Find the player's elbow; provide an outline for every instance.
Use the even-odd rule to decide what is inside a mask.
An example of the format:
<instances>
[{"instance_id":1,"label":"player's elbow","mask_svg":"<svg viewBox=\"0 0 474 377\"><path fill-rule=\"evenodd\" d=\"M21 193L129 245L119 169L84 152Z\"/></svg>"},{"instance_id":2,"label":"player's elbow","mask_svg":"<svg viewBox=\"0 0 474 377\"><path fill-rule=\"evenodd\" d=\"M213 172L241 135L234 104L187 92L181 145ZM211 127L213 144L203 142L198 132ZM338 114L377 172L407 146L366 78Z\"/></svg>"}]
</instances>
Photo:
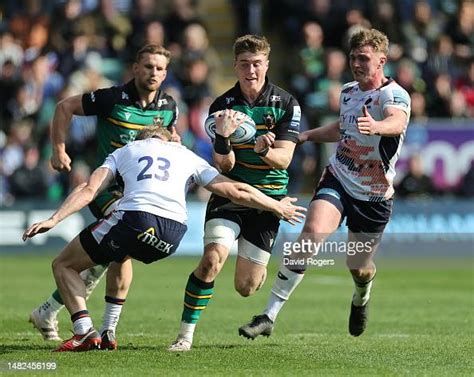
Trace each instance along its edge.
<instances>
[{"instance_id":1,"label":"player's elbow","mask_svg":"<svg viewBox=\"0 0 474 377\"><path fill-rule=\"evenodd\" d=\"M214 161L215 165L219 171L224 173L228 172L232 170L234 166L234 162L232 159L228 158L224 158L215 154L214 155Z\"/></svg>"},{"instance_id":2,"label":"player's elbow","mask_svg":"<svg viewBox=\"0 0 474 377\"><path fill-rule=\"evenodd\" d=\"M276 169L285 170L288 168L291 162L292 156L286 156L277 161L272 162L271 164L272 168Z\"/></svg>"},{"instance_id":3,"label":"player's elbow","mask_svg":"<svg viewBox=\"0 0 474 377\"><path fill-rule=\"evenodd\" d=\"M289 161L284 161L274 164L273 168L282 170L286 170L289 167L291 160L287 160Z\"/></svg>"},{"instance_id":4,"label":"player's elbow","mask_svg":"<svg viewBox=\"0 0 474 377\"><path fill-rule=\"evenodd\" d=\"M87 204L91 202L94 199L97 192L97 190L92 187L91 186L86 184L81 191L82 191L82 197L83 201Z\"/></svg>"},{"instance_id":5,"label":"player's elbow","mask_svg":"<svg viewBox=\"0 0 474 377\"><path fill-rule=\"evenodd\" d=\"M218 163L216 163L216 165L220 172L225 173L226 173L232 170L234 165L229 161L222 161Z\"/></svg>"}]
</instances>

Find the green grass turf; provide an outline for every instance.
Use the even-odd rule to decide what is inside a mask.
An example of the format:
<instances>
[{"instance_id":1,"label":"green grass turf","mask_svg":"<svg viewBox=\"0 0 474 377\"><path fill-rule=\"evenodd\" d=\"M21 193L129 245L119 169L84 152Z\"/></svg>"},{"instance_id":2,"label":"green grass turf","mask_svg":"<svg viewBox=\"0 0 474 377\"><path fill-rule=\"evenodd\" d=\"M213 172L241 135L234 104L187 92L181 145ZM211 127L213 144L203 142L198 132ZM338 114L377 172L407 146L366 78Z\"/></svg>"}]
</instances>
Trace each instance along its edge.
<instances>
[{"instance_id":1,"label":"green grass turf","mask_svg":"<svg viewBox=\"0 0 474 377\"><path fill-rule=\"evenodd\" d=\"M269 278L260 292L251 298L240 298L233 288L234 259L230 259L216 282L215 295L198 325L193 350L185 354L167 353L166 348L175 338L181 314L183 291L188 275L197 264L197 258L172 258L147 266L134 262L134 280L118 329L119 348L118 352L96 351L84 353L50 353L55 344L43 342L40 336L27 321L29 312L52 292L54 285L50 267L51 256L0 256L0 375L45 375L53 372L8 372L8 362L57 362L57 376L148 375L225 375L229 376L280 375L390 375L394 376L407 375L473 375L474 284L472 259L422 261L382 260L378 262L378 274L372 296L369 328L360 338L352 338L347 331L347 320L352 287L351 279L345 270L334 268L312 269L281 313L272 337L250 341L237 336L237 328L264 308L276 271L276 265L270 265ZM103 306L104 286L103 281L89 301L89 308L96 326L100 327ZM60 314L60 334L69 338L71 326L66 310Z\"/></svg>"}]
</instances>

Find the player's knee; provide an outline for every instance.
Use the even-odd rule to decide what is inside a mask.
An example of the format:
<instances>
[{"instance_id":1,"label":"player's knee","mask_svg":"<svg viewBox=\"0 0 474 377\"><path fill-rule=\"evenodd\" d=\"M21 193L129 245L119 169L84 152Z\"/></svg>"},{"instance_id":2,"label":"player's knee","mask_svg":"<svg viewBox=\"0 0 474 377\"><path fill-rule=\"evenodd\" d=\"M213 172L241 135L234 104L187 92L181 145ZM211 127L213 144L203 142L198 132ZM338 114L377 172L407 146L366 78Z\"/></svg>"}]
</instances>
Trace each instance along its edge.
<instances>
[{"instance_id":1,"label":"player's knee","mask_svg":"<svg viewBox=\"0 0 474 377\"><path fill-rule=\"evenodd\" d=\"M364 268L354 268L350 269L350 271L352 275L356 280L361 281L365 281L370 280L373 276L375 272L375 269L371 267L366 267Z\"/></svg>"},{"instance_id":2,"label":"player's knee","mask_svg":"<svg viewBox=\"0 0 474 377\"><path fill-rule=\"evenodd\" d=\"M52 268L53 274L55 277L59 277L62 273L66 267L62 260L58 257L57 257L53 260L52 264Z\"/></svg>"},{"instance_id":3,"label":"player's knee","mask_svg":"<svg viewBox=\"0 0 474 377\"><path fill-rule=\"evenodd\" d=\"M235 289L242 297L248 297L252 295L261 288L266 278L266 273L264 275L257 279L249 277L245 279L236 279L234 283Z\"/></svg>"},{"instance_id":4,"label":"player's knee","mask_svg":"<svg viewBox=\"0 0 474 377\"><path fill-rule=\"evenodd\" d=\"M235 282L235 288L238 293L243 297L248 297L255 293L258 289L258 286L249 281L244 281L246 282Z\"/></svg>"}]
</instances>

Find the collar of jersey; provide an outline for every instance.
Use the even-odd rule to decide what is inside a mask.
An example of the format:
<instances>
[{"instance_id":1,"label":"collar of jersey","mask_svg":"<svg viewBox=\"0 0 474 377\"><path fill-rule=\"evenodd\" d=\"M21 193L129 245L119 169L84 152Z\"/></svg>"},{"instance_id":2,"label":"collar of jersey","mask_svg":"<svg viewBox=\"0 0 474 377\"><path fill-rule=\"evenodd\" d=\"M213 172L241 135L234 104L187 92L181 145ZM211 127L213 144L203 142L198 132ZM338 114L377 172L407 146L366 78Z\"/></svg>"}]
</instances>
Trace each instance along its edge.
<instances>
[{"instance_id":1,"label":"collar of jersey","mask_svg":"<svg viewBox=\"0 0 474 377\"><path fill-rule=\"evenodd\" d=\"M266 76L263 90L257 98L254 103L252 107L258 105L261 100L261 99L265 97L269 91L271 84L269 81L268 77ZM239 82L237 82L234 87L234 88L236 92L236 99L243 102L244 103L248 104L248 102L244 96L241 90Z\"/></svg>"},{"instance_id":2,"label":"collar of jersey","mask_svg":"<svg viewBox=\"0 0 474 377\"><path fill-rule=\"evenodd\" d=\"M128 94L131 102L137 107L143 110L152 110L156 109L156 105L160 96L161 92L162 91L158 89L153 100L146 108L142 108L139 98L138 92L136 87L135 84L135 79L133 79L126 83L124 87L124 91Z\"/></svg>"}]
</instances>

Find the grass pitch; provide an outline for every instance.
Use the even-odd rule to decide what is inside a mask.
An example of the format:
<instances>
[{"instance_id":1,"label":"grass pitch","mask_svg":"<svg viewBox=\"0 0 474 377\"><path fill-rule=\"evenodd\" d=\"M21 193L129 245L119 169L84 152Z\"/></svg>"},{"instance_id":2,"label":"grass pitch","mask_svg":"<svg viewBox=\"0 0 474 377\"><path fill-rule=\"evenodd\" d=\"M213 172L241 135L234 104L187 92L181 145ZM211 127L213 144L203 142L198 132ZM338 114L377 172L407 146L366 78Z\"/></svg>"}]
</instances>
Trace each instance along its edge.
<instances>
[{"instance_id":1,"label":"grass pitch","mask_svg":"<svg viewBox=\"0 0 474 377\"><path fill-rule=\"evenodd\" d=\"M383 259L378 261L378 273L372 295L369 327L359 339L349 336L347 329L352 283L347 270L333 268L311 269L281 313L272 336L249 341L237 335L237 328L264 308L276 271L276 264L270 265L268 280L260 292L249 298L241 298L233 289L234 260L230 259L216 282L215 296L199 322L192 351L184 354L168 353L165 348L175 339L180 319L183 293L187 278L199 259L175 257L147 266L134 262L134 281L123 311L118 331L119 350L78 353L50 353L56 344L46 343L27 321L30 311L53 291L54 285L50 265L53 256L0 256L0 375L44 375L54 373L58 376L148 375L152 376L183 375L271 376L276 375L298 376L307 375L425 375L473 375L474 295L473 259L421 261ZM103 281L88 302L96 328L100 327L103 308L104 285ZM14 362L56 362L57 371L11 371L7 365ZM60 331L62 338L70 337L71 322L65 309L60 316Z\"/></svg>"}]
</instances>

